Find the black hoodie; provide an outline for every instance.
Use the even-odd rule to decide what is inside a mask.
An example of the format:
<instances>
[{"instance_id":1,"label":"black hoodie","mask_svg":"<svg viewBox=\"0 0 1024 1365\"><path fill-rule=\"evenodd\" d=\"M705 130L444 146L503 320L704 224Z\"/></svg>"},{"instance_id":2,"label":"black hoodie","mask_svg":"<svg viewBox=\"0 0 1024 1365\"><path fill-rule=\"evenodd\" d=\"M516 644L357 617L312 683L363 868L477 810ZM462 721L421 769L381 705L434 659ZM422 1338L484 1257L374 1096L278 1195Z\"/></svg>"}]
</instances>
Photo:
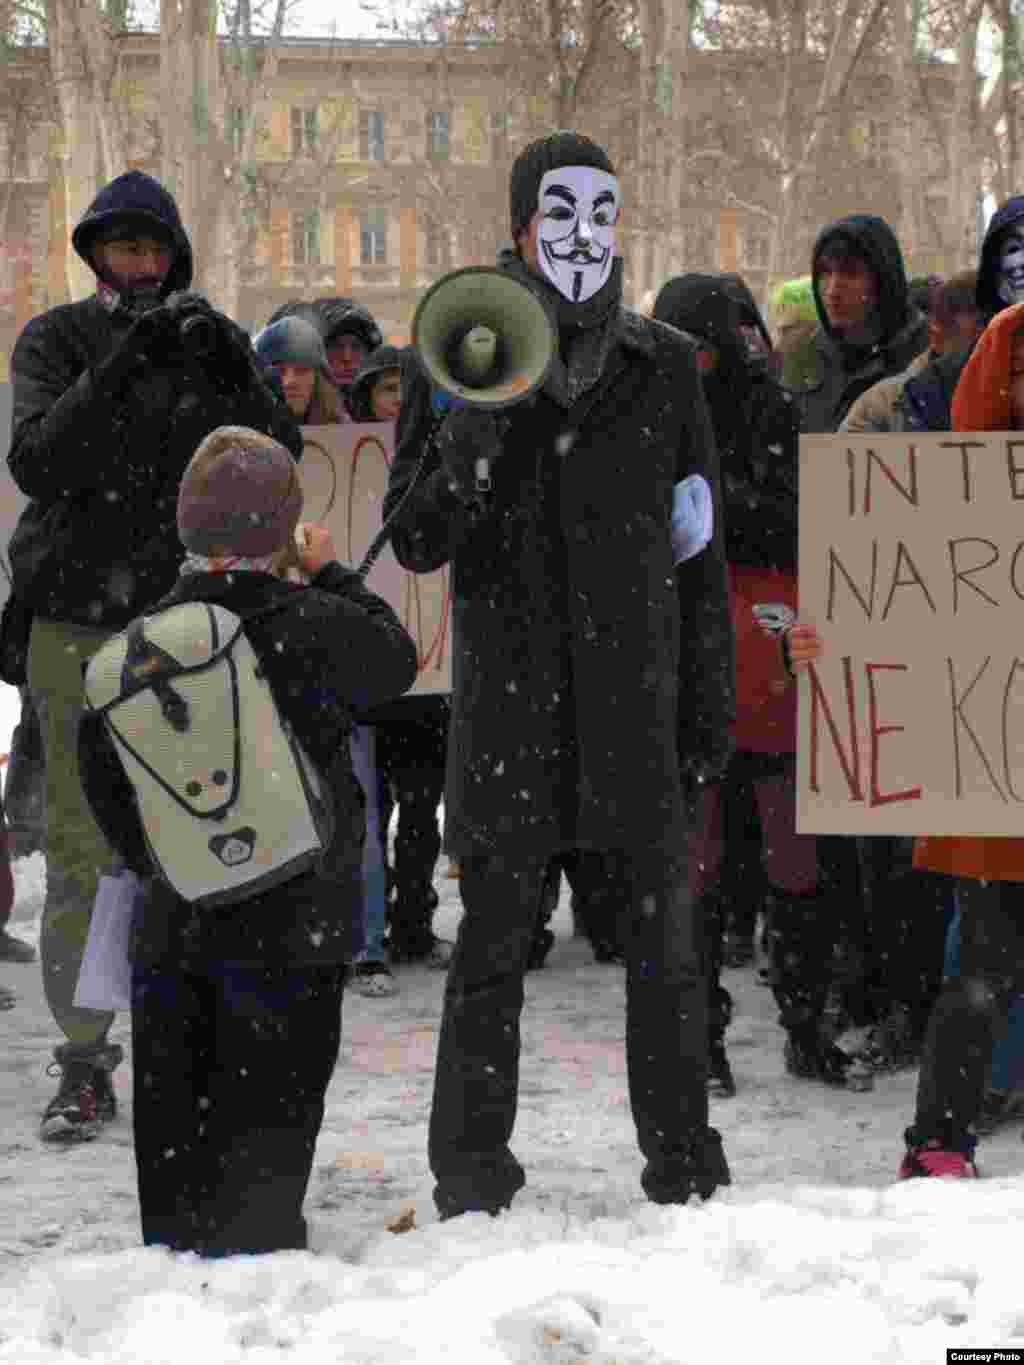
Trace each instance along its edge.
<instances>
[{"instance_id":1,"label":"black hoodie","mask_svg":"<svg viewBox=\"0 0 1024 1365\"><path fill-rule=\"evenodd\" d=\"M770 348L771 338L749 289L738 275L726 274L685 274L667 281L657 297L652 316L715 346L717 358L714 368L703 375L703 385L712 417L721 464L728 562L734 564L787 570L795 568L797 551L797 475L798 423L794 404L770 373L766 357L751 357L739 328L743 323L757 327Z\"/></svg>"},{"instance_id":2,"label":"black hoodie","mask_svg":"<svg viewBox=\"0 0 1024 1365\"><path fill-rule=\"evenodd\" d=\"M198 356L183 347L163 354L127 386L111 389L105 366L133 326L132 315L120 307L111 312L96 295L83 301L55 307L28 322L12 354L13 430L8 462L13 479L32 501L11 544L16 593L41 617L109 629L121 628L172 587L183 553L175 528L179 477L199 444L216 427L227 424L245 425L275 437L299 459L302 438L286 406L261 379L245 332L218 314L225 344L252 357L250 380L244 389L222 383L215 358ZM188 287L192 274L192 252L173 199L155 180L135 170L115 179L101 191L73 233L73 243L85 259L94 233L118 218L148 217L173 240L176 250L163 293Z\"/></svg>"},{"instance_id":3,"label":"black hoodie","mask_svg":"<svg viewBox=\"0 0 1024 1365\"><path fill-rule=\"evenodd\" d=\"M807 343L794 349L786 356L783 377L799 405L802 431L812 434L836 431L856 398L879 380L902 372L927 346L927 319L910 304L903 258L896 236L885 221L872 215L853 214L827 225L819 234L813 250L812 285L820 325ZM868 345L848 345L831 329L818 290L818 261L834 239L841 238L875 270L879 280L878 339Z\"/></svg>"}]
</instances>

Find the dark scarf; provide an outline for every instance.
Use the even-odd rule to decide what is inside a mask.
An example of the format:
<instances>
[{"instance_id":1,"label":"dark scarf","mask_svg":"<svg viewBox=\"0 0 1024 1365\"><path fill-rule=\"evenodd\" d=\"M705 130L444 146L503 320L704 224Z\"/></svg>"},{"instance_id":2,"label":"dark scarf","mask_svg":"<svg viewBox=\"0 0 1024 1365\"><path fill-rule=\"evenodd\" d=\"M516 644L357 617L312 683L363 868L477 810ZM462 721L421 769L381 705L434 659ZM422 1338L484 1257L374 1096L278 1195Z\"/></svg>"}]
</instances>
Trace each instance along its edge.
<instances>
[{"instance_id":1,"label":"dark scarf","mask_svg":"<svg viewBox=\"0 0 1024 1365\"><path fill-rule=\"evenodd\" d=\"M539 297L557 325L560 346L543 389L562 408L569 409L585 393L598 383L618 334L623 284L623 259L615 257L609 277L602 289L584 303L571 303L543 278L529 269L514 249L506 248L499 253L498 268L513 275Z\"/></svg>"}]
</instances>

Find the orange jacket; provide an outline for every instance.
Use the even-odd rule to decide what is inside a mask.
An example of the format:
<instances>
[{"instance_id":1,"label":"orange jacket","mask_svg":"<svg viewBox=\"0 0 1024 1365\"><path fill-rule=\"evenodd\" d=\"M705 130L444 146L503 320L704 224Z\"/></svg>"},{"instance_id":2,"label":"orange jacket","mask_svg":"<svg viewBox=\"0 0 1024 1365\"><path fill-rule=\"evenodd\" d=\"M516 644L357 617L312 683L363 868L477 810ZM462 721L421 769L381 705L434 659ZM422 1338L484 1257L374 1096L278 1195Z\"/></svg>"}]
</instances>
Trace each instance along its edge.
<instances>
[{"instance_id":1,"label":"orange jacket","mask_svg":"<svg viewBox=\"0 0 1024 1365\"><path fill-rule=\"evenodd\" d=\"M982 334L959 380L952 402L952 430L973 432L1010 430L1011 421L1010 398L1010 367L1013 338L1024 329L1024 304L1017 304L998 313ZM1024 837L932 836L915 840L914 867L971 879L1024 882Z\"/></svg>"}]
</instances>

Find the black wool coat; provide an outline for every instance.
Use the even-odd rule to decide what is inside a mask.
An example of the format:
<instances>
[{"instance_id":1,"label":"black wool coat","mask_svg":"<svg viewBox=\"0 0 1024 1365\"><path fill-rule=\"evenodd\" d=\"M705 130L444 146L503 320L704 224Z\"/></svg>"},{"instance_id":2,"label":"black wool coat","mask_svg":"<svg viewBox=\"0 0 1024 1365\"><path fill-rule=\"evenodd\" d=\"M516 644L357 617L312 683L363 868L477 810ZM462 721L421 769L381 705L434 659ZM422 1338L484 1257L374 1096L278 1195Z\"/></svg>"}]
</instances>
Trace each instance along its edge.
<instances>
[{"instance_id":1,"label":"black wool coat","mask_svg":"<svg viewBox=\"0 0 1024 1365\"><path fill-rule=\"evenodd\" d=\"M723 545L718 459L690 340L668 326L623 311L600 382L566 410L543 391L508 412L502 457L492 467L493 490L488 507L476 513L457 500L440 465L430 387L420 372L407 372L385 515L401 503L391 540L400 563L416 573L452 563L453 691L446 804L446 847L456 856L523 850L546 852L576 846L682 855L687 829L687 790L696 776L717 775L727 759L733 704L733 645ZM688 474L702 474L712 488L716 511L714 539L705 550L676 570L669 536L674 486Z\"/></svg>"},{"instance_id":2,"label":"black wool coat","mask_svg":"<svg viewBox=\"0 0 1024 1365\"><path fill-rule=\"evenodd\" d=\"M361 859L366 826L364 797L353 773L349 749L353 709L398 696L414 683L417 666L415 645L389 605L367 589L355 573L336 563L326 565L309 587L295 585L258 572L187 575L159 605L163 607L186 601L217 602L244 617L258 612L244 627L271 687L277 706L330 788L335 818L335 840L321 867L233 906L196 912L154 876L131 787L100 717L86 711L79 728L79 757L84 793L103 833L126 865L148 881L145 905L136 928L134 958L138 965L226 962L251 965L311 965L346 961L363 945Z\"/></svg>"}]
</instances>

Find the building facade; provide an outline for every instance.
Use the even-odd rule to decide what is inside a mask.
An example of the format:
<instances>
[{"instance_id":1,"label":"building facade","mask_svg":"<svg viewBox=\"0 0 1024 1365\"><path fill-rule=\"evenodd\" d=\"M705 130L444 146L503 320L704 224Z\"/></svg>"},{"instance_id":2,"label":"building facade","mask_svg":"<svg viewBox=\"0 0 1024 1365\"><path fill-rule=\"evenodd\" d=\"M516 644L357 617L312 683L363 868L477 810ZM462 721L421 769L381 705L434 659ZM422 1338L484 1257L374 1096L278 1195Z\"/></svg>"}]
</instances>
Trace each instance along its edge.
<instances>
[{"instance_id":1,"label":"building facade","mask_svg":"<svg viewBox=\"0 0 1024 1365\"><path fill-rule=\"evenodd\" d=\"M418 297L435 279L456 266L491 263L507 231L509 163L520 146L548 124L548 107L541 96L527 94L513 55L496 44L424 45L400 41L343 41L291 38L253 51L261 75L257 105L233 105L229 84L214 93L204 177L190 220L199 286L252 330L288 299L352 295L374 312L387 336L405 342ZM623 232L628 300L636 305L668 275L684 269L741 271L762 298L771 282L774 223L769 207L778 197L779 168L758 134L759 108L766 121L778 102L772 79L744 82L755 94L739 111L734 91L745 81L741 54L690 52L685 114L675 118L670 141L645 163L635 110L613 100L588 128L611 148L622 170L628 207ZM0 98L0 379L19 330L33 314L68 297L65 265L71 226L65 220L59 131L40 96L50 82L49 56L43 48L23 48L5 70L6 90ZM827 157L843 171L837 184L811 183L803 232L809 242L818 223L853 208L889 216L902 186L888 132L884 78L868 76L850 117L837 125ZM168 158L160 36L140 33L123 36L118 68L128 133L128 164L148 170L178 192ZM922 127L916 143L927 166L919 178L941 213L944 160L940 128ZM205 212L226 190L236 190L234 235L226 240ZM922 242L909 253L913 270L934 270L939 246ZM237 258L230 290L217 273L227 253ZM952 67L928 73L929 81L950 84ZM820 73L807 72L808 98ZM97 150L96 186L103 181Z\"/></svg>"}]
</instances>

